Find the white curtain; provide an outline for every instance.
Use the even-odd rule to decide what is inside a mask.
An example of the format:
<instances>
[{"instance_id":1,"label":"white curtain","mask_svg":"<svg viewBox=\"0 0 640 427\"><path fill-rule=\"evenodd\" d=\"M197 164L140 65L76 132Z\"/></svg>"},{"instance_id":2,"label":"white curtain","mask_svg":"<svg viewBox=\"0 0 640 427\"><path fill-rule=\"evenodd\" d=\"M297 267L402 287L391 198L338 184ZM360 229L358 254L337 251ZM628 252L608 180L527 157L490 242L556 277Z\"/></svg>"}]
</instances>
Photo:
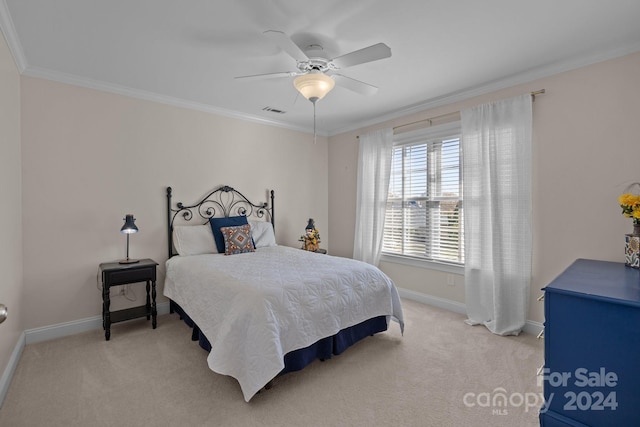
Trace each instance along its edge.
<instances>
[{"instance_id":1,"label":"white curtain","mask_svg":"<svg viewBox=\"0 0 640 427\"><path fill-rule=\"evenodd\" d=\"M386 210L393 145L393 130L389 128L370 132L359 137L359 152L357 178L356 220L353 258L378 266L382 245L384 223Z\"/></svg>"},{"instance_id":2,"label":"white curtain","mask_svg":"<svg viewBox=\"0 0 640 427\"><path fill-rule=\"evenodd\" d=\"M531 229L531 165L532 101L530 93L515 98L461 110L463 165L466 306L469 324L484 324L493 333L501 335L518 335L525 323L529 305L529 288L531 277L532 234Z\"/></svg>"}]
</instances>

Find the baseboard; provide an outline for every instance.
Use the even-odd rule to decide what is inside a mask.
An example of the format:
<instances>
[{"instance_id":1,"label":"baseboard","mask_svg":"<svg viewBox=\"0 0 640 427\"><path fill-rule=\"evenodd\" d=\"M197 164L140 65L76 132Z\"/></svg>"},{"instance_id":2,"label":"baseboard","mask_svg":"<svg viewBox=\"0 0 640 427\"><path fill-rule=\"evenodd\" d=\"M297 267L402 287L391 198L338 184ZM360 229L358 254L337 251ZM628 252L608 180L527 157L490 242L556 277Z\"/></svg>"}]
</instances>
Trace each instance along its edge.
<instances>
[{"instance_id":1,"label":"baseboard","mask_svg":"<svg viewBox=\"0 0 640 427\"><path fill-rule=\"evenodd\" d=\"M4 402L7 393L9 389L10 384L19 361L23 350L25 345L25 333L23 332L20 336L15 346L8 363L3 373L2 377L0 377L0 408Z\"/></svg>"},{"instance_id":2,"label":"baseboard","mask_svg":"<svg viewBox=\"0 0 640 427\"><path fill-rule=\"evenodd\" d=\"M406 289L398 288L398 292L401 297L425 304L461 314L466 314L466 305L459 302L441 298ZM529 334L537 336L543 329L544 327L542 323L530 320L527 320L523 328L523 332Z\"/></svg>"},{"instance_id":3,"label":"baseboard","mask_svg":"<svg viewBox=\"0 0 640 427\"><path fill-rule=\"evenodd\" d=\"M530 320L527 320L524 327L523 328L523 332L531 335L535 335L537 336L541 333L544 328L544 326L542 323Z\"/></svg>"},{"instance_id":4,"label":"baseboard","mask_svg":"<svg viewBox=\"0 0 640 427\"><path fill-rule=\"evenodd\" d=\"M97 316L88 318L37 328L27 330L24 332L25 338L25 344L30 344L54 339L79 333L102 328L102 316ZM169 302L157 303L157 311L158 315L169 314Z\"/></svg>"},{"instance_id":5,"label":"baseboard","mask_svg":"<svg viewBox=\"0 0 640 427\"><path fill-rule=\"evenodd\" d=\"M425 304L433 306L461 314L466 314L466 308L465 304L458 302L433 296L426 294L406 289L398 288L398 292L401 297Z\"/></svg>"},{"instance_id":6,"label":"baseboard","mask_svg":"<svg viewBox=\"0 0 640 427\"><path fill-rule=\"evenodd\" d=\"M15 346L9 361L0 379L0 408L4 400L25 345L45 341L95 329L102 328L102 316L96 316L89 318L82 319L75 321L26 330L21 334ZM169 314L169 302L157 303L157 311L158 315Z\"/></svg>"}]
</instances>

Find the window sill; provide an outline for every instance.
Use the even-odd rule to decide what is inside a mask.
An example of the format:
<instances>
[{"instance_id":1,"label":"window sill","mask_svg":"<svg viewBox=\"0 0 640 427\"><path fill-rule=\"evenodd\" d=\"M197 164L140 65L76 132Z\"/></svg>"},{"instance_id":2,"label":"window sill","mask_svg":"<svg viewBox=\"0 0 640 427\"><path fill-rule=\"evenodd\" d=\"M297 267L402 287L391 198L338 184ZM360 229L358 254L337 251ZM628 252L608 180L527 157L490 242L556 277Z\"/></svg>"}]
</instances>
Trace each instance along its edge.
<instances>
[{"instance_id":1,"label":"window sill","mask_svg":"<svg viewBox=\"0 0 640 427\"><path fill-rule=\"evenodd\" d=\"M381 254L381 261L386 262L406 265L426 269L442 271L457 274L464 275L464 265L449 264L441 262L431 261L415 258L389 254Z\"/></svg>"}]
</instances>

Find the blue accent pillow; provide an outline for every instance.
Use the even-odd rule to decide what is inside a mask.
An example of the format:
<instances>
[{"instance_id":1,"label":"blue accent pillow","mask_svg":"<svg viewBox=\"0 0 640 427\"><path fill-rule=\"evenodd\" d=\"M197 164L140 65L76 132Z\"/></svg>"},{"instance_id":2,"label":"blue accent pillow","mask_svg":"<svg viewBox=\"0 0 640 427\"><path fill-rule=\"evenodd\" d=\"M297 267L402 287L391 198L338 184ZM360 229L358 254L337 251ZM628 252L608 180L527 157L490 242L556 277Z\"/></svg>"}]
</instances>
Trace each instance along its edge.
<instances>
[{"instance_id":1,"label":"blue accent pillow","mask_svg":"<svg viewBox=\"0 0 640 427\"><path fill-rule=\"evenodd\" d=\"M217 248L219 253L225 253L225 244L223 235L219 228L224 227L238 226L248 224L247 217L245 216L235 216L233 217L228 217L210 218L209 220L212 230L215 242Z\"/></svg>"}]
</instances>

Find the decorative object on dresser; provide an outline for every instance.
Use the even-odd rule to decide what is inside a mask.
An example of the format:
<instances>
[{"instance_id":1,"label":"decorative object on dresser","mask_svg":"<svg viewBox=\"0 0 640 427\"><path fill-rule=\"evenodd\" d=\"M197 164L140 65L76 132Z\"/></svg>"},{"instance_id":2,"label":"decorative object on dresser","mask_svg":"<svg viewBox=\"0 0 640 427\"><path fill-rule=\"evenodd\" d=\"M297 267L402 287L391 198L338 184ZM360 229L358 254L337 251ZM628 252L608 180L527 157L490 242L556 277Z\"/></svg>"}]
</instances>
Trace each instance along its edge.
<instances>
[{"instance_id":1,"label":"decorative object on dresser","mask_svg":"<svg viewBox=\"0 0 640 427\"><path fill-rule=\"evenodd\" d=\"M625 265L635 268L640 268L640 183L633 183L626 188L625 193L618 197L618 201L624 216L633 220L633 233L625 235Z\"/></svg>"},{"instance_id":2,"label":"decorative object on dresser","mask_svg":"<svg viewBox=\"0 0 640 427\"><path fill-rule=\"evenodd\" d=\"M307 226L305 228L305 234L300 237L299 241L303 242L302 249L309 251L316 252L319 250L319 244L321 243L320 236L318 231L315 227L315 223L313 219L309 218Z\"/></svg>"},{"instance_id":3,"label":"decorative object on dresser","mask_svg":"<svg viewBox=\"0 0 640 427\"><path fill-rule=\"evenodd\" d=\"M375 266L343 257L319 256L315 253L277 244L274 232L274 191L270 191L270 203L253 203L232 187L222 185L194 204L172 203L172 189L167 187L167 211L169 250L163 293L170 299L170 313L176 312L192 329L192 339L209 352L206 363L213 372L234 377L238 382L246 402L261 390L270 388L276 378L286 373L300 370L316 359L325 360L341 353L356 342L388 329L391 320L398 321L402 332L404 327L401 302L395 284ZM255 250L229 251L229 236L225 246L223 229L241 227L245 233L248 223ZM223 237L220 245L206 245L203 240L215 238L219 233ZM243 244L250 244L245 234L242 239ZM184 227L193 229L186 233ZM208 231L204 225L212 225Z\"/></svg>"},{"instance_id":4,"label":"decorative object on dresser","mask_svg":"<svg viewBox=\"0 0 640 427\"><path fill-rule=\"evenodd\" d=\"M157 263L151 259L139 260L135 263L123 264L119 262L100 263L99 269L102 280L102 288L103 308L102 315L106 341L110 340L110 324L140 317L146 316L147 320L152 320L152 328L155 329L157 325L156 292L156 269ZM146 282L146 305L110 312L110 288L113 286L130 284L140 282Z\"/></svg>"},{"instance_id":5,"label":"decorative object on dresser","mask_svg":"<svg viewBox=\"0 0 640 427\"><path fill-rule=\"evenodd\" d=\"M125 222L120 231L122 233L126 234L126 258L118 262L121 264L125 264L136 263L140 261L136 259L131 259L129 256L129 235L132 234L137 233L139 230L135 223L135 219L133 214L128 214L124 217Z\"/></svg>"},{"instance_id":6,"label":"decorative object on dresser","mask_svg":"<svg viewBox=\"0 0 640 427\"><path fill-rule=\"evenodd\" d=\"M544 289L545 328L544 332L545 348L544 352L545 360L542 376L545 402L540 412L540 426L640 426L640 362L640 270L628 268L622 263L582 259L578 259Z\"/></svg>"}]
</instances>

